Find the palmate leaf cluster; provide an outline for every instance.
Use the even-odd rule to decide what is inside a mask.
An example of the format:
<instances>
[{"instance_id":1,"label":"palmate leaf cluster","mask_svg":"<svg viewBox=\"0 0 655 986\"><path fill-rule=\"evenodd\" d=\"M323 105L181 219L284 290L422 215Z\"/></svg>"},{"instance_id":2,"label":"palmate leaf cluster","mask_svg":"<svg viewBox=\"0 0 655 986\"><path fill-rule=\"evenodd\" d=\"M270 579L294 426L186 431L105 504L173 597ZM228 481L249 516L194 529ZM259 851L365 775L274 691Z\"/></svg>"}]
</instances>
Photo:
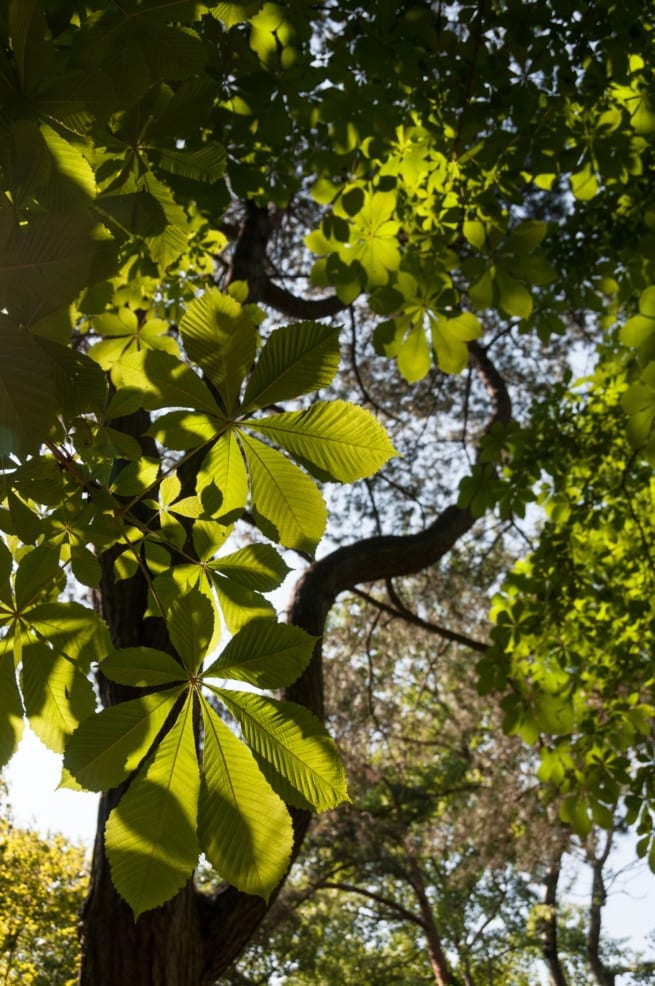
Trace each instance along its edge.
<instances>
[{"instance_id":1,"label":"palmate leaf cluster","mask_svg":"<svg viewBox=\"0 0 655 986\"><path fill-rule=\"evenodd\" d=\"M273 331L257 356L257 311L212 288L189 306L180 326L180 336L202 377L186 362L162 349L128 349L110 364L114 392L99 426L83 421L90 440L67 470L67 458L42 456L7 470L7 542L26 541L15 570L9 546L3 545L3 755L9 758L20 735L23 708L39 737L56 751L66 748L65 767L88 790L107 790L135 776L106 827L106 843L115 885L137 914L170 897L191 876L201 848L224 877L248 892L269 896L286 869L292 844L291 821L284 803L323 811L347 797L340 757L321 724L306 710L259 693L279 689L297 679L311 658L315 639L297 628L279 625L263 593L276 587L289 569L271 545L255 544L216 557L249 498L254 518L266 535L285 546L312 553L324 531L326 512L321 494L306 472L256 434L276 442L322 480L346 481L371 472L394 451L386 435L367 412L343 402L315 402L304 410L251 416L262 408L329 384L338 366L338 330L307 322ZM114 550L113 578L129 578L138 568L148 573L151 615L165 619L175 655L147 648L112 651L102 619L79 603L55 601L68 569L83 585L98 586L102 571L86 543ZM114 419L144 408L156 411L184 407L158 416L149 430L173 461L163 474L157 459L144 458L136 441L117 434L110 459L102 451L112 440ZM106 678L148 693L93 715L95 700L88 674L95 660ZM214 662L210 654L222 636L220 619L233 638ZM226 691L216 679L238 679L257 692ZM217 712L216 700L238 725L245 747ZM195 489L185 490L185 465L196 456ZM242 399L238 396L247 371L252 367ZM203 725L200 736L194 724L199 713Z\"/></svg>"},{"instance_id":2,"label":"palmate leaf cluster","mask_svg":"<svg viewBox=\"0 0 655 986\"><path fill-rule=\"evenodd\" d=\"M336 750L321 724L306 710L252 691L239 691L238 685L274 690L295 679L311 656L313 639L299 629L262 618L251 620L225 647L219 657L202 670L202 662L213 635L213 606L197 588L174 602L166 622L180 662L166 653L148 647L117 650L102 661L102 674L121 684L155 691L106 709L81 723L69 741L64 764L88 790L102 790L119 785L141 766L106 827L106 845L116 889L129 901L136 915L170 897L192 875L201 849L222 876L248 892L269 896L287 865L292 845L291 820L284 803L322 811L346 798L343 774ZM249 750L234 734L217 709L216 698L239 725ZM203 723L200 741L194 728L194 714L199 711ZM230 689L220 683L229 678Z\"/></svg>"}]
</instances>

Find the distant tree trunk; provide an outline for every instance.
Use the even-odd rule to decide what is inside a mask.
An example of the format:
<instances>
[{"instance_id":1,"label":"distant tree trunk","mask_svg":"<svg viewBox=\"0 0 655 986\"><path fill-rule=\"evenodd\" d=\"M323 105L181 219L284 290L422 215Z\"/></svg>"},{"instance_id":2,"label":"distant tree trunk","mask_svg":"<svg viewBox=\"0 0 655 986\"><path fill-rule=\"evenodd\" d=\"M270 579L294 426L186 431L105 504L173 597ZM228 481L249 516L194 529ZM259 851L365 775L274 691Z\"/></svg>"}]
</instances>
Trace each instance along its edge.
<instances>
[{"instance_id":1,"label":"distant tree trunk","mask_svg":"<svg viewBox=\"0 0 655 986\"><path fill-rule=\"evenodd\" d=\"M426 891L423 874L413 853L408 852L408 858L411 882L418 902L423 927L426 937L431 966L437 986L452 986L453 981L451 977L448 964L442 947L441 940L434 918L433 912Z\"/></svg>"},{"instance_id":2,"label":"distant tree trunk","mask_svg":"<svg viewBox=\"0 0 655 986\"><path fill-rule=\"evenodd\" d=\"M559 856L550 865L546 873L544 901L545 911L541 924L541 931L542 953L550 974L551 986L568 986L568 982L560 961L558 945L557 917L558 907L557 889L560 875L561 863Z\"/></svg>"},{"instance_id":3,"label":"distant tree trunk","mask_svg":"<svg viewBox=\"0 0 655 986\"><path fill-rule=\"evenodd\" d=\"M616 974L604 963L600 954L600 944L602 924L602 911L607 899L603 875L603 871L611 849L613 832L608 832L604 849L598 857L590 857L590 863L592 870L592 883L587 942L587 958L591 971L599 986L615 986Z\"/></svg>"}]
</instances>

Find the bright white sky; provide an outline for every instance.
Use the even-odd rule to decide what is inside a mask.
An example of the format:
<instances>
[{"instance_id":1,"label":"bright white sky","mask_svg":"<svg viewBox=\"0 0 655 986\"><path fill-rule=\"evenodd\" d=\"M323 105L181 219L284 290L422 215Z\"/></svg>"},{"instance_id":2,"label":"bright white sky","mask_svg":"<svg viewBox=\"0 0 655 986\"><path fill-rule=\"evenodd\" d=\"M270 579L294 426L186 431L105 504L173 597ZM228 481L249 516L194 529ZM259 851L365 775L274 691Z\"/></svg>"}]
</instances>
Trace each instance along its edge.
<instances>
[{"instance_id":1,"label":"bright white sky","mask_svg":"<svg viewBox=\"0 0 655 986\"><path fill-rule=\"evenodd\" d=\"M82 841L92 845L96 825L97 796L89 793L66 790L57 790L61 774L61 758L47 750L31 731L27 730L18 752L3 773L9 786L10 800L16 823L24 827L33 827L42 832L60 832L72 841Z\"/></svg>"},{"instance_id":2,"label":"bright white sky","mask_svg":"<svg viewBox=\"0 0 655 986\"><path fill-rule=\"evenodd\" d=\"M60 777L60 758L46 750L29 730L17 754L5 772L16 822L20 825L33 827L43 832L60 832L73 841L83 841L91 845L95 834L97 799L94 795L66 790L56 790ZM629 938L634 947L655 955L655 940L649 945L647 938L655 932L655 877L643 861L630 866L634 859L633 842L625 839L614 859L614 869L626 868L609 889L610 894L604 917L606 927L615 938ZM571 901L583 905L588 897L588 881L586 875L570 892ZM626 979L619 976L616 986L622 986Z\"/></svg>"}]
</instances>

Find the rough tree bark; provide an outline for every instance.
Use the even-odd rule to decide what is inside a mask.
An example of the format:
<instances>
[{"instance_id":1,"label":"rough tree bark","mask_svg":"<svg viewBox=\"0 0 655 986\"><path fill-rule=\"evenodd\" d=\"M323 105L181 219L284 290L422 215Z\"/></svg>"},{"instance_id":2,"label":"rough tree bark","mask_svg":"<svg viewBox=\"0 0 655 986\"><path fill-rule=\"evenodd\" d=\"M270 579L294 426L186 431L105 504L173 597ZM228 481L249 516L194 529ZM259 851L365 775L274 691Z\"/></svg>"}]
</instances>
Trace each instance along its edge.
<instances>
[{"instance_id":1,"label":"rough tree bark","mask_svg":"<svg viewBox=\"0 0 655 986\"><path fill-rule=\"evenodd\" d=\"M114 890L103 846L103 832L108 815L122 793L119 788L101 796L90 889L82 917L82 962L79 986L211 986L243 950L271 904L224 884L211 895L198 891L191 881L175 898L162 907L144 914L135 923L130 910ZM338 595L359 585L415 573L439 561L475 523L470 510L453 505L445 508L428 528L408 536L375 536L340 548L307 568L295 588L286 620L321 637L330 611ZM331 316L343 307L337 299L311 300L296 298L270 280L266 264L266 245L272 226L266 210L249 203L233 255L230 277L249 283L251 300L263 302L292 317L313 318ZM145 645L172 652L163 621L143 619L147 587L140 572L131 579L114 582L111 555L102 559L101 609L107 620L115 647ZM492 409L489 426L499 420L508 421L512 411L504 382L481 347L471 344L471 362L490 393ZM307 670L287 691L286 697L323 716L323 675L320 643ZM311 817L307 812L291 809L295 832L294 859L299 851ZM101 699L106 706L127 698L125 691L105 680L100 683ZM142 434L145 421L135 415L121 426L135 434Z\"/></svg>"}]
</instances>

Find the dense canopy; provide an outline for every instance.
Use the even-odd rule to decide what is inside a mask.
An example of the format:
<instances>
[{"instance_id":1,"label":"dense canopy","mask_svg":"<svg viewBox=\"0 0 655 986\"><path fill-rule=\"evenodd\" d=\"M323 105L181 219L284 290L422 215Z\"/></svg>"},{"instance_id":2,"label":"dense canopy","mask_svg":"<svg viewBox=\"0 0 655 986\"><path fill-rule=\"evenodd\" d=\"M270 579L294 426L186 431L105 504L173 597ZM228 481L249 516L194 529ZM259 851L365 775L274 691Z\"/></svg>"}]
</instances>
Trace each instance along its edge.
<instances>
[{"instance_id":1,"label":"dense canopy","mask_svg":"<svg viewBox=\"0 0 655 986\"><path fill-rule=\"evenodd\" d=\"M64 783L106 793L86 921L83 982L159 982L212 982L244 944L298 851L310 815L348 799L343 764L323 723L320 639L336 596L363 583L387 582L387 606L403 611L393 580L468 557L471 581L500 540L489 640L475 638L446 611L442 633L477 653L481 691L498 695L505 729L536 745L544 792L561 799L560 818L583 836L624 807L655 870L653 743L653 479L655 400L655 67L652 5L625 0L581 4L482 0L471 2L201 3L184 0L11 0L0 5L0 451L2 470L0 525L0 756L5 763L17 748L25 717L44 744L64 755ZM144 967L111 968L98 928L110 917ZM211 902L189 883L201 851L227 882ZM269 597L293 567L302 569L286 623L278 622ZM162 945L161 972L143 972L162 941L185 933L188 952ZM318 487L363 481L350 498Z\"/></svg>"}]
</instances>

